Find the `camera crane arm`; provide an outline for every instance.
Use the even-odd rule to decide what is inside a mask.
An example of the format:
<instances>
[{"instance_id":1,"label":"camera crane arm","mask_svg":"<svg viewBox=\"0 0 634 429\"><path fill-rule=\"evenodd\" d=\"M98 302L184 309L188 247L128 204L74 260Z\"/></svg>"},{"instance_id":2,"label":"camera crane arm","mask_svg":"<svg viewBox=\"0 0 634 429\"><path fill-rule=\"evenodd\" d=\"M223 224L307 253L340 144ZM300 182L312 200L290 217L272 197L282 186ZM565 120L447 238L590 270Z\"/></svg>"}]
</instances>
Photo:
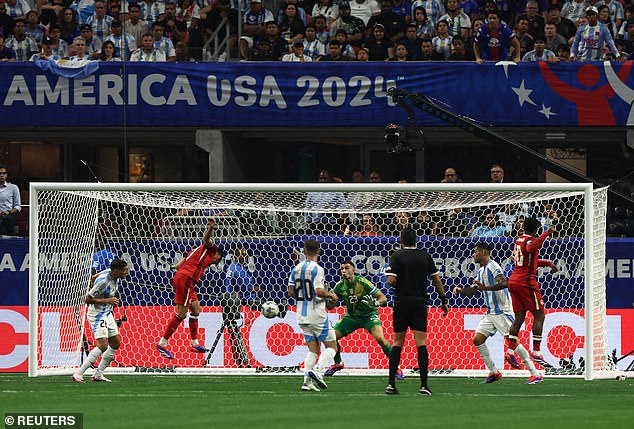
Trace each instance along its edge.
<instances>
[{"instance_id":1,"label":"camera crane arm","mask_svg":"<svg viewBox=\"0 0 634 429\"><path fill-rule=\"evenodd\" d=\"M582 174L564 165L550 159L543 155L516 141L500 134L485 126L469 118L461 116L440 105L434 100L423 94L406 92L397 88L393 87L388 89L387 94L393 102L405 110L408 116L409 125L414 124L415 114L415 108L427 113L451 125L478 137L485 141L495 144L504 150L528 159L544 169L556 174L563 178L572 182L591 182L596 187L602 187L606 185ZM609 188L608 191L614 202L634 209L634 200L619 191Z\"/></svg>"}]
</instances>

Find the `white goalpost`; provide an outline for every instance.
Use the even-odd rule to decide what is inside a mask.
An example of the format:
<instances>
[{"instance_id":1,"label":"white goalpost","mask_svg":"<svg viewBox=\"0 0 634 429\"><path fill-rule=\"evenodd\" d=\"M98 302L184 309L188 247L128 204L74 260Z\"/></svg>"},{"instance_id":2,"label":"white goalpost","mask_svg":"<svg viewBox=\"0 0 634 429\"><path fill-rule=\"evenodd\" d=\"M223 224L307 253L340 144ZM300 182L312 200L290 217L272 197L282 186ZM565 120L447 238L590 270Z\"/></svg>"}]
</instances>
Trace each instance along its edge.
<instances>
[{"instance_id":1,"label":"white goalpost","mask_svg":"<svg viewBox=\"0 0 634 429\"><path fill-rule=\"evenodd\" d=\"M544 242L539 258L553 260L560 270L554 274L540 268L537 275L547 308L541 353L553 367L546 369L546 375L583 377L588 380L610 376L615 368L608 354L605 281L605 230L607 188L593 190L592 184L134 184L105 183L32 183L30 190L30 309L29 376L70 374L81 364L94 344L84 301L88 288L92 256L104 248L128 262L130 273L120 288L123 306L115 310L115 317L121 320L122 345L107 373L216 374L296 374L307 352L294 313L296 303L285 295L291 267L304 257L301 251L304 239L315 238L321 243L320 260L331 288L340 278L340 263L352 259L358 274L370 280L388 296L388 308L378 308L387 338L392 340L391 309L392 294L383 274L391 252L398 247L399 230L407 225L419 232L418 247L428 250L438 266L450 301L449 317L441 317L438 298L430 283L429 342L431 375L486 376L485 367L470 339L485 309L481 295L464 297L452 294L453 288L471 285L477 268L470 254L474 244L484 240L492 246L492 257L511 275L511 250L526 216L537 217L545 227L554 222L558 231ZM169 341L174 360L164 359L154 348L174 310L172 289L173 267L188 251L200 245L208 217L217 219L213 238L224 254L221 263L209 268L196 288L203 309L199 317L199 340L212 351L204 354L190 353L187 319ZM345 366L344 375L387 374L388 360L368 332L357 331L340 341ZM258 288L228 307L225 273L240 249L246 249L249 258L241 266ZM503 339L498 334L487 341L493 359L506 375L528 376L528 371L505 368ZM288 311L271 320L260 315L261 303L270 300L286 306ZM402 366L406 374L417 366L413 341L408 341L402 353ZM519 339L530 348L532 320L529 316ZM345 312L340 305L329 316L333 325Z\"/></svg>"}]
</instances>

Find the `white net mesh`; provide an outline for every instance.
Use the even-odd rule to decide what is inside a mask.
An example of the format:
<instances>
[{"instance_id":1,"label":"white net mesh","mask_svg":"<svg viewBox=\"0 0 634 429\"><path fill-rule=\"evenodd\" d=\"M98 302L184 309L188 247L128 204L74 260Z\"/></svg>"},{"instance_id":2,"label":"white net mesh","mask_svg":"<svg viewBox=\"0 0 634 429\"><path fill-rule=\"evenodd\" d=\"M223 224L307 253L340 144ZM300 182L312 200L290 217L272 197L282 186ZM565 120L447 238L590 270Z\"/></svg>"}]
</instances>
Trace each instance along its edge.
<instances>
[{"instance_id":1,"label":"white net mesh","mask_svg":"<svg viewBox=\"0 0 634 429\"><path fill-rule=\"evenodd\" d=\"M554 367L552 374L584 374L580 359L584 357L586 290L584 274L586 240L592 236L592 331L593 371L609 370L606 355L605 278L605 190L595 192L592 231L584 231L585 201L583 189L535 185L493 186L414 185L302 186L251 185L201 185L163 190L150 185L110 188L106 185L76 188L36 185L33 216L37 216L37 233L32 239L32 261L37 261L32 307L37 310L37 341L33 343L32 375L70 371L79 365L95 342L85 318L85 299L93 254L106 247L129 264L130 273L121 290L124 307L116 309L116 318L128 317L121 327L122 345L110 370L129 372L169 372L296 371L307 353L294 313L294 302L286 300L286 287L290 270L302 257L302 241L315 236L321 243L320 262L332 287L340 278L340 265L346 258L355 262L358 273L378 285L392 303L392 293L382 274L392 251L397 248L400 229L406 225L415 228L420 235L418 246L429 251L441 272L446 291L470 285L477 269L470 254L474 244L482 240L491 243L493 256L510 275L512 246L526 216L538 216L545 228L555 221L558 231L541 246L540 258L553 260L560 269L555 275L540 269L538 278L547 308L542 354ZM203 354L191 354L187 319L170 340L170 349L176 358L168 362L154 348L173 313L172 268L184 254L200 244L210 216L217 220L213 239L225 253L220 265L210 267L196 288L203 308L199 318L199 340L213 351ZM470 340L484 310L483 298L450 296L450 315L442 319L437 296L430 283L429 337L431 373L454 374L482 374L486 369ZM348 373L385 373L389 361L367 331L356 331L339 342ZM241 267L258 289L246 294L226 274L241 248L248 254ZM261 303L270 300L289 306L284 318L265 319L259 312ZM487 341L494 361L502 368L503 340L498 334ZM411 339L403 350L402 366L406 371L417 366L415 347ZM391 341L391 308L379 308L387 338ZM531 317L519 340L530 348ZM330 316L334 324L343 314L345 307L338 307ZM228 288L239 294L227 296Z\"/></svg>"}]
</instances>

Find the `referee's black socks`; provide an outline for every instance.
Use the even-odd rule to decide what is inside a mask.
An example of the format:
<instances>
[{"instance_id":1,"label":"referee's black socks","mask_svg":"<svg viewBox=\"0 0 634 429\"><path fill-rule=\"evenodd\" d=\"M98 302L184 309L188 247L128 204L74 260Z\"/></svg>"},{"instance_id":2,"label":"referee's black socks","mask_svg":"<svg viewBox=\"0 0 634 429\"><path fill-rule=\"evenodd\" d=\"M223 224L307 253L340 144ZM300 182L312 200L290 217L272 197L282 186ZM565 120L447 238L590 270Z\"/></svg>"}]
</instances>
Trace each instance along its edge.
<instances>
[{"instance_id":1,"label":"referee's black socks","mask_svg":"<svg viewBox=\"0 0 634 429\"><path fill-rule=\"evenodd\" d=\"M418 354L418 364L420 372L421 383L421 387L427 387L428 375L428 362L429 358L428 351L426 346L417 346ZM390 362L391 365L391 359Z\"/></svg>"},{"instance_id":2,"label":"referee's black socks","mask_svg":"<svg viewBox=\"0 0 634 429\"><path fill-rule=\"evenodd\" d=\"M389 385L395 386L395 379L396 373L400 363L402 347L397 346L393 346L390 354L389 361Z\"/></svg>"}]
</instances>

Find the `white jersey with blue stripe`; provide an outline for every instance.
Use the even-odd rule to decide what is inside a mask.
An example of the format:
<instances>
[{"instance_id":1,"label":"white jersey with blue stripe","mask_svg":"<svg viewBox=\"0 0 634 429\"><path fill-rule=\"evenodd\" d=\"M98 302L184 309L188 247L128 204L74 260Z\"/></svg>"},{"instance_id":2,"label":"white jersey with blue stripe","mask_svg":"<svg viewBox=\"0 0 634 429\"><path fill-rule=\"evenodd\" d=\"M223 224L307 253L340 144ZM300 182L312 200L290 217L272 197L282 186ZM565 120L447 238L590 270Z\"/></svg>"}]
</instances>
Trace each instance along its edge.
<instances>
[{"instance_id":1,"label":"white jersey with blue stripe","mask_svg":"<svg viewBox=\"0 0 634 429\"><path fill-rule=\"evenodd\" d=\"M495 315L508 314L513 314L511 299L508 289L506 288L496 291L484 291L484 298L487 309L487 314ZM481 282L486 286L490 287L495 285L495 278L500 275L504 275L504 272L499 264L490 258L488 264L478 269L477 280Z\"/></svg>"},{"instance_id":2,"label":"white jersey with blue stripe","mask_svg":"<svg viewBox=\"0 0 634 429\"><path fill-rule=\"evenodd\" d=\"M93 286L87 294L94 298L106 298L115 297L118 290L119 283L119 279L112 279L110 275L110 269L106 269L98 274L98 276L95 280ZM90 304L88 310L88 316L96 321L98 321L105 316L113 312L114 305L109 304Z\"/></svg>"},{"instance_id":3,"label":"white jersey with blue stripe","mask_svg":"<svg viewBox=\"0 0 634 429\"><path fill-rule=\"evenodd\" d=\"M297 318L298 324L317 324L324 323L327 318L327 313L324 299L317 297L315 293L316 289L324 289L324 269L315 262L306 260L298 264L292 269L289 281L289 286L294 286L297 305Z\"/></svg>"}]
</instances>

